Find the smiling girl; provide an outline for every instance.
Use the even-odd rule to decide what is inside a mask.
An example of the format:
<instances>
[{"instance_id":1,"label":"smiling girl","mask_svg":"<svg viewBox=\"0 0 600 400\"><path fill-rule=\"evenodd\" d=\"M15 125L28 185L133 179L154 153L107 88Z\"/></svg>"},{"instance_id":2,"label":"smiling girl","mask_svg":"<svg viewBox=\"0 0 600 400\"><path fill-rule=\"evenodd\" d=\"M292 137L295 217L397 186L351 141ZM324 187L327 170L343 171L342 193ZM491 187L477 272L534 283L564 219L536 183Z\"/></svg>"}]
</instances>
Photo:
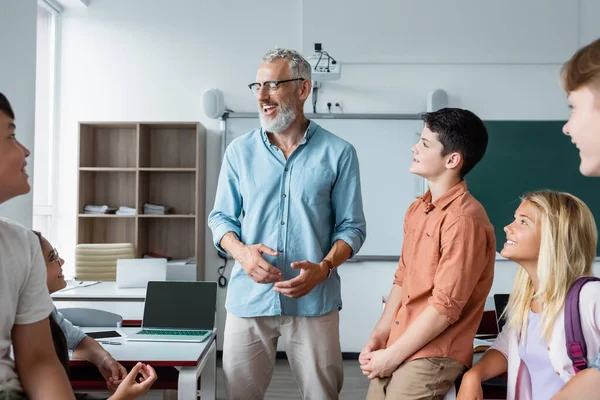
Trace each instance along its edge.
<instances>
[{"instance_id":1,"label":"smiling girl","mask_svg":"<svg viewBox=\"0 0 600 400\"><path fill-rule=\"evenodd\" d=\"M597 231L593 215L590 210L581 200L570 194L550 191L539 191L524 196L511 224L505 227L506 241L501 254L520 265L507 308L507 324L492 346L472 369L464 375L458 396L459 400L483 399L481 382L508 371L507 399L551 399L575 374L572 363L567 354L564 326L564 306L568 290L578 278L592 275L592 266L596 253ZM579 310L583 332L588 349L600 349L600 282L590 282L581 289ZM587 360L589 366L595 355L592 351Z\"/></svg>"}]
</instances>

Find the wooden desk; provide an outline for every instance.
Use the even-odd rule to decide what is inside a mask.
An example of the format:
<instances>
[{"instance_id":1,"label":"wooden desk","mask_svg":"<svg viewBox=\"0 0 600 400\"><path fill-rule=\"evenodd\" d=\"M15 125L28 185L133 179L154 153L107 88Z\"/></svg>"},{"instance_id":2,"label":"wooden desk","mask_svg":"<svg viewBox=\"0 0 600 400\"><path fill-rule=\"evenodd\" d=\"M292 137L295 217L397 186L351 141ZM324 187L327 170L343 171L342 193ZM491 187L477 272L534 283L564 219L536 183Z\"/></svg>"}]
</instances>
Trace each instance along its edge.
<instances>
[{"instance_id":1,"label":"wooden desk","mask_svg":"<svg viewBox=\"0 0 600 400\"><path fill-rule=\"evenodd\" d=\"M201 343L165 342L138 342L128 341L123 338L99 339L103 341L118 342L122 345L101 344L116 360L129 369L140 361L155 367L159 376L153 387L157 389L167 389L172 388L178 390L178 400L196 400L199 394L202 400L216 400L216 331L209 338ZM79 390L105 388L105 383L98 372L93 380L89 376L83 377L85 370L96 369L86 361L72 359L69 364L71 371L71 379L74 389ZM140 328L120 328L119 332L125 335L136 333ZM81 328L85 331L115 330L115 328ZM202 382L198 392L198 381L199 377Z\"/></svg>"}]
</instances>

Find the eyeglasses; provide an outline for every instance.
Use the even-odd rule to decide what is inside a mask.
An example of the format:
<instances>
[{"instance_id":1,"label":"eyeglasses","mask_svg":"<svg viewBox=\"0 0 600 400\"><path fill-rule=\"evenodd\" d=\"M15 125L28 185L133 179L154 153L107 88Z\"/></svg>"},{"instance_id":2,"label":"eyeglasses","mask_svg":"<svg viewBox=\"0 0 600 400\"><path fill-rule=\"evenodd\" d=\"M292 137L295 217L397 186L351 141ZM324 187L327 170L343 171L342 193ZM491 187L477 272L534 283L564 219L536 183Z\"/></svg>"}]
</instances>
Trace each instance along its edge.
<instances>
[{"instance_id":1,"label":"eyeglasses","mask_svg":"<svg viewBox=\"0 0 600 400\"><path fill-rule=\"evenodd\" d=\"M274 92L278 89L280 84L288 82L297 81L301 81L306 80L303 78L295 78L291 79L275 81L266 81L263 83L255 82L248 85L250 89L254 94L258 93L263 85L270 93Z\"/></svg>"},{"instance_id":2,"label":"eyeglasses","mask_svg":"<svg viewBox=\"0 0 600 400\"><path fill-rule=\"evenodd\" d=\"M58 251L54 248L53 248L48 257L47 263L52 263L56 262L60 265L62 265L62 264Z\"/></svg>"}]
</instances>

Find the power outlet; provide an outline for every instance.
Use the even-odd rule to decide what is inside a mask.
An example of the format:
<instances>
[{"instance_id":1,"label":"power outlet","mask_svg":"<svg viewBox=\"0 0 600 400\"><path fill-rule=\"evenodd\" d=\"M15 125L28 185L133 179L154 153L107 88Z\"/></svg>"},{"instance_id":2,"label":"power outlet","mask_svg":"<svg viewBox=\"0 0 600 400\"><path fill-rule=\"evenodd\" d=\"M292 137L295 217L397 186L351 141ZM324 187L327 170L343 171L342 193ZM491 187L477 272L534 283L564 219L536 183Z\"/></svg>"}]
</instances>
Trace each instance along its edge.
<instances>
[{"instance_id":1,"label":"power outlet","mask_svg":"<svg viewBox=\"0 0 600 400\"><path fill-rule=\"evenodd\" d=\"M343 105L341 100L329 100L325 102L326 108L329 104L328 110L332 113L339 113L343 112ZM336 104L340 106L336 106L336 105Z\"/></svg>"},{"instance_id":2,"label":"power outlet","mask_svg":"<svg viewBox=\"0 0 600 400\"><path fill-rule=\"evenodd\" d=\"M332 106L332 112L343 112L343 104L341 100L335 100L331 102Z\"/></svg>"}]
</instances>

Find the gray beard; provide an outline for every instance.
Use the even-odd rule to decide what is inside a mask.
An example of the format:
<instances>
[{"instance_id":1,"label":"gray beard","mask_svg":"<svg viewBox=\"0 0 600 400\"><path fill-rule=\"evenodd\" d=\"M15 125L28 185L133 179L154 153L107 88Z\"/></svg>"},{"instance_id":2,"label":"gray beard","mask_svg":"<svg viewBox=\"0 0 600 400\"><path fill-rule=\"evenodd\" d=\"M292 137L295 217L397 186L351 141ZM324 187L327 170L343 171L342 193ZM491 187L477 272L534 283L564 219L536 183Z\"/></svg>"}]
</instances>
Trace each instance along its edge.
<instances>
[{"instance_id":1,"label":"gray beard","mask_svg":"<svg viewBox=\"0 0 600 400\"><path fill-rule=\"evenodd\" d=\"M261 125L264 130L268 132L279 133L284 131L289 128L291 124L295 121L297 115L294 109L287 104L280 104L280 110L276 117L272 119L268 119L262 112L262 107L259 106L259 114Z\"/></svg>"}]
</instances>

